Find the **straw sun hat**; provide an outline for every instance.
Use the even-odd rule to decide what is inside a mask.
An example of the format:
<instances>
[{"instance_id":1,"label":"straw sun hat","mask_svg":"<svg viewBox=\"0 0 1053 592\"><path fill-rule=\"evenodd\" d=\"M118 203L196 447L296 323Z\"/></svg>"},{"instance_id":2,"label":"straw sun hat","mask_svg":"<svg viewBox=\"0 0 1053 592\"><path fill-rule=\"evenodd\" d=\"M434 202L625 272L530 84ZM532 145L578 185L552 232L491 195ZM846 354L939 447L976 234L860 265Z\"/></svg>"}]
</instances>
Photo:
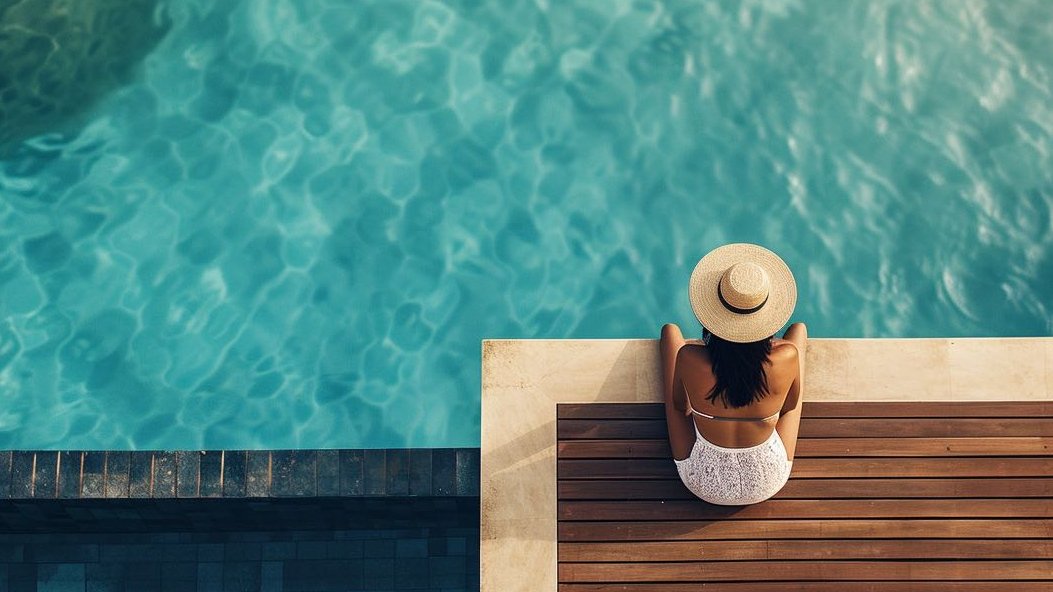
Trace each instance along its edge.
<instances>
[{"instance_id":1,"label":"straw sun hat","mask_svg":"<svg viewBox=\"0 0 1053 592\"><path fill-rule=\"evenodd\" d=\"M722 246L708 253L697 264L689 281L689 293L692 309L701 324L713 334L727 341L742 343L759 341L772 336L787 322L795 306L797 294L794 277L785 262L772 251L755 244L737 243Z\"/></svg>"}]
</instances>

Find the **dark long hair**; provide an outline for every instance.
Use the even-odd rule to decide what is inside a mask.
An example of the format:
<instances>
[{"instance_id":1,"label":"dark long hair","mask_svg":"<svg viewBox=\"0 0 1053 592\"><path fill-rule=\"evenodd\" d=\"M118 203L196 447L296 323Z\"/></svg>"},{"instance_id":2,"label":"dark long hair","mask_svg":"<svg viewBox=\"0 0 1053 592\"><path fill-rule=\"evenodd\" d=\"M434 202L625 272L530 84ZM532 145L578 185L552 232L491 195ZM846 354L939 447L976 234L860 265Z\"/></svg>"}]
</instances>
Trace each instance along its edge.
<instances>
[{"instance_id":1,"label":"dark long hair","mask_svg":"<svg viewBox=\"0 0 1053 592\"><path fill-rule=\"evenodd\" d=\"M704 329L703 333L716 381L715 385L706 398L713 403L722 396L726 407L737 408L746 406L768 395L768 384L765 366L770 364L769 357L772 347L771 338L749 343L737 343L724 340Z\"/></svg>"}]
</instances>

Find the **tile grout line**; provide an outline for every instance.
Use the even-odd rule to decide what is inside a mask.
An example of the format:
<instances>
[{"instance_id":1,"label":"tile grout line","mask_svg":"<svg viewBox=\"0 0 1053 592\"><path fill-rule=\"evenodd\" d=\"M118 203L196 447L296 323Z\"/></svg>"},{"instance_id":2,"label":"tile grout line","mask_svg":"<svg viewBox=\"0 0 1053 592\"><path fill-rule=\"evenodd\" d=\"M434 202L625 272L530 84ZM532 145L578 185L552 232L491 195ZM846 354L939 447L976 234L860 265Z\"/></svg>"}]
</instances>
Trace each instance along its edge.
<instances>
[{"instance_id":1,"label":"tile grout line","mask_svg":"<svg viewBox=\"0 0 1053 592\"><path fill-rule=\"evenodd\" d=\"M225 450L220 450L220 472L219 483L220 491L219 493L220 497L223 497L224 491L224 481L225 459Z\"/></svg>"},{"instance_id":2,"label":"tile grout line","mask_svg":"<svg viewBox=\"0 0 1053 592\"><path fill-rule=\"evenodd\" d=\"M54 497L58 499L59 495L60 475L62 452L57 450L56 455L55 485Z\"/></svg>"},{"instance_id":3,"label":"tile grout line","mask_svg":"<svg viewBox=\"0 0 1053 592\"><path fill-rule=\"evenodd\" d=\"M83 495L82 491L83 487L83 479L84 467L85 453L82 451L80 455L80 469L78 479L78 484L77 497L82 499Z\"/></svg>"},{"instance_id":4,"label":"tile grout line","mask_svg":"<svg viewBox=\"0 0 1053 592\"><path fill-rule=\"evenodd\" d=\"M155 483L155 472L156 468L155 457L155 451L150 451L150 474L149 493L149 497L154 497Z\"/></svg>"}]
</instances>

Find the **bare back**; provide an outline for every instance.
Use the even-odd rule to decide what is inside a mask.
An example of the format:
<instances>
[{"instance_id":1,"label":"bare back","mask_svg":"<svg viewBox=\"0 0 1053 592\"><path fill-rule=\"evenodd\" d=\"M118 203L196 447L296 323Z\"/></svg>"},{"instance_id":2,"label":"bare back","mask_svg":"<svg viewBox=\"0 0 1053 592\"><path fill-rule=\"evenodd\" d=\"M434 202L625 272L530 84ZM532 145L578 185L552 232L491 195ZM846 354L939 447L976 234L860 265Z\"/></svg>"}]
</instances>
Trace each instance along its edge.
<instances>
[{"instance_id":1,"label":"bare back","mask_svg":"<svg viewBox=\"0 0 1053 592\"><path fill-rule=\"evenodd\" d=\"M740 408L726 407L722 398L717 398L715 403L705 399L716 383L710 358L705 346L696 341L689 341L678 351L674 373L674 399L685 396L694 410L719 417L732 418L765 418L786 410L788 396L799 374L798 349L791 341L775 338L769 358L770 364L765 368L770 392L759 400ZM732 448L750 447L762 443L772 434L778 417L763 421L722 421L691 415L696 427L705 439L716 445ZM790 406L796 405L795 399Z\"/></svg>"}]
</instances>

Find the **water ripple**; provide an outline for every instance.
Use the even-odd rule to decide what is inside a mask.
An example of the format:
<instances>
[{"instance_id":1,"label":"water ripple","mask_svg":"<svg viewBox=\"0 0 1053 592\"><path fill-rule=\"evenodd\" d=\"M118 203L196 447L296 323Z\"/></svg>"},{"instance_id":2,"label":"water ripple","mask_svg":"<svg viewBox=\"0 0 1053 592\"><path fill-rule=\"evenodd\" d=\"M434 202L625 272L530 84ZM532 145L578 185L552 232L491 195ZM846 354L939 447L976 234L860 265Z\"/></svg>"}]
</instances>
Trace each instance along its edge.
<instances>
[{"instance_id":1,"label":"water ripple","mask_svg":"<svg viewBox=\"0 0 1053 592\"><path fill-rule=\"evenodd\" d=\"M479 444L479 341L489 337L650 337L667 320L695 328L683 286L696 259L721 242L753 241L778 250L794 269L801 293L795 318L808 321L814 335L857 337L1013 336L1053 334L1048 294L1053 293L1053 57L1053 28L1043 0L837 3L648 1L488 2L198 0L162 6L171 23L163 39L143 38L142 73L93 107L77 133L38 128L0 158L0 447L183 448L455 446Z\"/></svg>"}]
</instances>

